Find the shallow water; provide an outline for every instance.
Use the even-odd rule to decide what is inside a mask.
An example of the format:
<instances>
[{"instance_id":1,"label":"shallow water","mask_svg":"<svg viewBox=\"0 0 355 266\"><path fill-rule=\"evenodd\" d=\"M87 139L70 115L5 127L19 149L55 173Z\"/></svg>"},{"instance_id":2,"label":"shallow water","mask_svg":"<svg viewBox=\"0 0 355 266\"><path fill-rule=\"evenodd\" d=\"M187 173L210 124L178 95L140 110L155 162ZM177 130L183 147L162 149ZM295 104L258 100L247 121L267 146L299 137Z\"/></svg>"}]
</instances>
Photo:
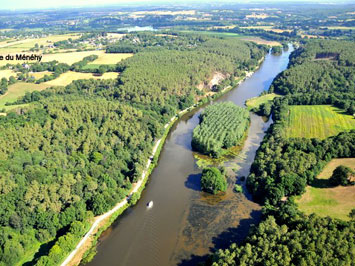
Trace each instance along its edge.
<instances>
[{"instance_id":1,"label":"shallow water","mask_svg":"<svg viewBox=\"0 0 355 266\"><path fill-rule=\"evenodd\" d=\"M233 242L242 240L248 233L250 225L259 222L261 206L251 201L251 195L233 192L234 185L240 176L247 176L256 151L260 144L271 121L265 122L261 117L251 114L251 123L248 135L241 153L224 164L228 167L228 191L223 195L210 195L201 191L199 182L201 171L197 166L191 150L192 131L198 123L198 117L203 107L182 117L173 127L162 150L158 164L153 172L140 200L136 206L125 211L101 237L97 248L99 252L88 265L92 266L113 265L130 265L134 266L147 265L194 265L205 258L206 254L219 248L226 248ZM268 89L275 76L287 67L289 54L293 51L291 47L280 56L268 54L260 68L249 78L237 87L220 98L215 102L231 101L242 107L247 99L257 96L263 91ZM146 203L153 200L154 208L146 209Z\"/></svg>"}]
</instances>

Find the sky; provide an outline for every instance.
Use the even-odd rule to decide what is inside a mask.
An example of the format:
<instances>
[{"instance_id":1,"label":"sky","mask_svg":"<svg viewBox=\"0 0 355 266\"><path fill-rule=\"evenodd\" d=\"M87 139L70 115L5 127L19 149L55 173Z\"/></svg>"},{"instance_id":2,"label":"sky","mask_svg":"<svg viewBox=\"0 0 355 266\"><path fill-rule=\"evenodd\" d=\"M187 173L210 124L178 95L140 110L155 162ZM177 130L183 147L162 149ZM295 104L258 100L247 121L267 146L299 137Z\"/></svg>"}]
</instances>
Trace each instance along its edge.
<instances>
[{"instance_id":1,"label":"sky","mask_svg":"<svg viewBox=\"0 0 355 266\"><path fill-rule=\"evenodd\" d=\"M136 0L0 0L0 9L5 10L34 9L46 9L50 8L71 7L82 7L89 6L87 7L98 6L111 5L130 4L137 5L143 3L143 4L156 3L161 3L168 4L169 2L175 4L179 3L198 2L194 0ZM215 0L211 0L208 2L225 2L244 3L251 2L247 0L238 0L240 1L226 0L221 1ZM352 2L352 0L313 0L312 2L329 2L333 1L338 2ZM253 2L286 2L290 0L254 0ZM291 0L292 2L303 2L306 0Z\"/></svg>"}]
</instances>

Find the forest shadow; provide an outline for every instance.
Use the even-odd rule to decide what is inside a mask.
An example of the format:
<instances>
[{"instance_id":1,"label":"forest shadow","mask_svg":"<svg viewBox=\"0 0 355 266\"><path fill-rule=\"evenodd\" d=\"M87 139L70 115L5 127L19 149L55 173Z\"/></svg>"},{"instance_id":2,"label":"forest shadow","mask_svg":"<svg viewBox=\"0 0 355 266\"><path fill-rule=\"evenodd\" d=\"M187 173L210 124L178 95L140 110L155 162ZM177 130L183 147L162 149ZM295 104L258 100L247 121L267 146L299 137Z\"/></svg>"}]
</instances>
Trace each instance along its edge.
<instances>
[{"instance_id":1,"label":"forest shadow","mask_svg":"<svg viewBox=\"0 0 355 266\"><path fill-rule=\"evenodd\" d=\"M192 137L192 133L189 130L189 132L181 134L175 137L175 144L182 147L187 150L192 151L191 142Z\"/></svg>"},{"instance_id":2,"label":"forest shadow","mask_svg":"<svg viewBox=\"0 0 355 266\"><path fill-rule=\"evenodd\" d=\"M23 266L29 266L36 265L36 264L40 257L48 255L51 248L54 246L58 239L60 237L67 233L67 232L69 228L68 226L61 229L57 232L56 237L48 242L42 244L37 252L35 253L33 258L32 261L29 261L23 264Z\"/></svg>"},{"instance_id":3,"label":"forest shadow","mask_svg":"<svg viewBox=\"0 0 355 266\"><path fill-rule=\"evenodd\" d=\"M326 188L335 187L330 183L329 179L320 179L316 178L312 181L311 185L312 187L319 188Z\"/></svg>"},{"instance_id":4,"label":"forest shadow","mask_svg":"<svg viewBox=\"0 0 355 266\"><path fill-rule=\"evenodd\" d=\"M199 174L190 174L187 178L185 182L184 181L185 187L186 187L195 191L201 191L201 181L200 183L201 177L201 173Z\"/></svg>"},{"instance_id":5,"label":"forest shadow","mask_svg":"<svg viewBox=\"0 0 355 266\"><path fill-rule=\"evenodd\" d=\"M212 238L213 247L211 247L208 254L198 255L193 254L187 259L183 259L176 265L181 266L185 266L206 265L203 263L207 261L207 265L211 265L211 254L215 252L220 249L225 249L229 247L233 243L241 244L243 240L247 237L251 226L257 223L261 220L262 212L254 210L250 213L250 218L240 220L239 227L231 227L226 230L220 234Z\"/></svg>"}]
</instances>

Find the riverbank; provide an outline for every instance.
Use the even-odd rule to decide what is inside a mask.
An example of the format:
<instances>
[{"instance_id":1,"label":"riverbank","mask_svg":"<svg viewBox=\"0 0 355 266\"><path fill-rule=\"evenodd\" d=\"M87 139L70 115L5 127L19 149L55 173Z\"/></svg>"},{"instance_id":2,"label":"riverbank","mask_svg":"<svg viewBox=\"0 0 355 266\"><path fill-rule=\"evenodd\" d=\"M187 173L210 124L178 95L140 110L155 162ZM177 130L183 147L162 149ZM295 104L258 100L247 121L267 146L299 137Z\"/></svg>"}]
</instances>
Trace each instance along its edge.
<instances>
[{"instance_id":1,"label":"riverbank","mask_svg":"<svg viewBox=\"0 0 355 266\"><path fill-rule=\"evenodd\" d=\"M82 259L84 255L89 256L91 255L86 252L94 245L96 246L97 240L103 231L110 226L113 222L123 211L129 207L129 198L133 193L140 192L143 190L150 174L154 168L165 140L169 133L170 129L181 116L207 103L202 101L180 112L169 121L165 126L165 131L162 138L156 141L156 143L153 148L152 155L153 159L148 159L147 164L142 176L136 184L134 184L132 190L125 199L117 204L109 211L99 216L95 217L92 225L90 229L81 240L61 265L63 266L70 265L78 265ZM260 66L263 61L264 57L259 62L259 64L250 72L246 72L244 76L239 78L236 86L234 87L229 86L225 88L220 92L208 98L207 102L218 98L234 88L237 88L244 80L252 75Z\"/></svg>"}]
</instances>

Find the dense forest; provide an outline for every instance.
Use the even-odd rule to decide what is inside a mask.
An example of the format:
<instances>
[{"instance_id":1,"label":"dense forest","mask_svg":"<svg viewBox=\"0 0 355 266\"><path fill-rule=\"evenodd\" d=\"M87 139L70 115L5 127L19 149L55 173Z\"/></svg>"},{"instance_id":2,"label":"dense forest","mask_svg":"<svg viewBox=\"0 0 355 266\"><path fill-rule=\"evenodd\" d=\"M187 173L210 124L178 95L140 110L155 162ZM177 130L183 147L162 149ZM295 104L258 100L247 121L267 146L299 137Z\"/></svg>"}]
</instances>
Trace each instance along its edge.
<instances>
[{"instance_id":1,"label":"dense forest","mask_svg":"<svg viewBox=\"0 0 355 266\"><path fill-rule=\"evenodd\" d=\"M293 53L290 58L289 68L280 74L275 80L270 88L270 92L274 92L286 95L294 95L290 100L290 104L332 104L345 110L351 115L355 113L355 57L354 53L355 47L355 42L339 41L314 41L307 42Z\"/></svg>"},{"instance_id":2,"label":"dense forest","mask_svg":"<svg viewBox=\"0 0 355 266\"><path fill-rule=\"evenodd\" d=\"M247 186L256 200L264 204L264 220L250 232L249 237L239 246L233 243L229 249L217 251L206 264L221 265L352 265L355 260L353 251L355 244L355 221L343 221L329 217L321 218L314 214L307 216L299 212L292 196L304 193L307 184L311 184L327 163L333 158L340 158L355 157L355 130L338 134L322 140L315 138L310 139L302 138L285 138L283 133L291 105L333 104L352 114L354 110L354 75L355 71L354 44L342 41L321 41L308 41L292 53L289 68L283 72L273 81L270 92L277 92L286 95L274 99L268 108L260 107L261 111L266 110L271 111L274 122L270 127L257 153L247 180Z\"/></svg>"},{"instance_id":3,"label":"dense forest","mask_svg":"<svg viewBox=\"0 0 355 266\"><path fill-rule=\"evenodd\" d=\"M243 137L249 125L249 114L247 110L238 106L231 102L224 103L219 103L208 106L199 116L200 122L193 131L193 135L191 144L193 149L207 155L214 157L219 157L223 153L223 149L227 149L237 145Z\"/></svg>"},{"instance_id":4,"label":"dense forest","mask_svg":"<svg viewBox=\"0 0 355 266\"><path fill-rule=\"evenodd\" d=\"M254 68L264 54L265 49L247 42L205 38L192 49L179 50L169 50L163 46L152 49L143 50L117 66L122 72L118 80L78 80L65 87L53 87L40 92L28 93L16 103L30 103L29 107L0 118L0 225L0 265L15 265L37 245L54 239L56 244L51 248L49 253L38 260L38 265L50 265L58 263L85 231L87 218L104 213L126 196L132 185L141 175L151 152L154 141L162 135L165 123L180 110L190 106L197 102L206 93L196 88L199 83L208 81L216 70L232 76L241 75L247 70Z\"/></svg>"}]
</instances>

